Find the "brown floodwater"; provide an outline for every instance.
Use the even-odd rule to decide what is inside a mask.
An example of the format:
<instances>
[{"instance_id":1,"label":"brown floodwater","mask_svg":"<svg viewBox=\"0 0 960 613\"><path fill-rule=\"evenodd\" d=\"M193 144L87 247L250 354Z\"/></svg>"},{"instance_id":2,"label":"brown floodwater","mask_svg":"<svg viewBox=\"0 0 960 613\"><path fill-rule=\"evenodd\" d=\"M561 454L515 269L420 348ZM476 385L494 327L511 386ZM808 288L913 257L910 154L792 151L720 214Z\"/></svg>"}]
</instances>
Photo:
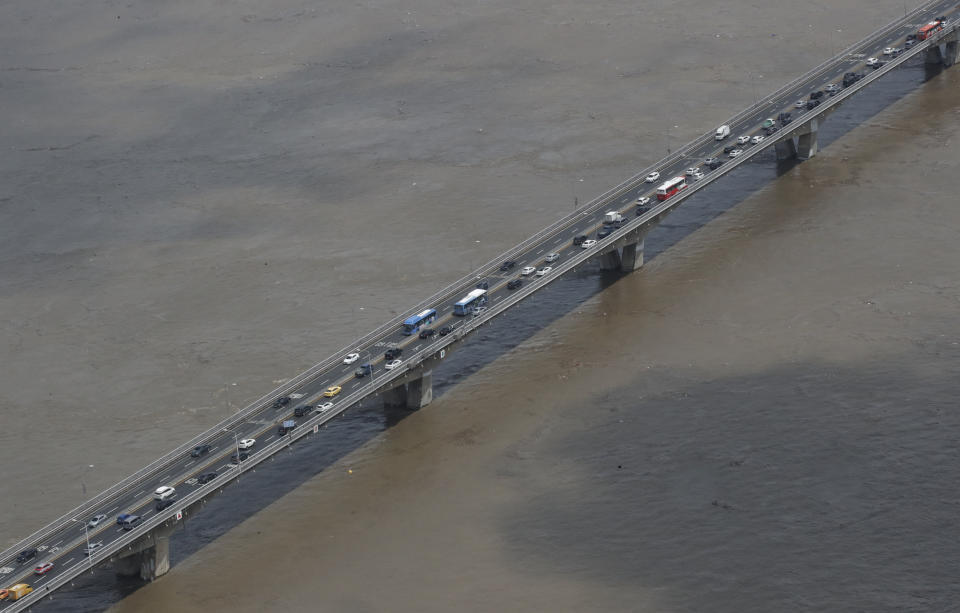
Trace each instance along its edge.
<instances>
[{"instance_id":1,"label":"brown floodwater","mask_svg":"<svg viewBox=\"0 0 960 613\"><path fill-rule=\"evenodd\" d=\"M311 443L246 478L174 538L175 566L165 578L145 587L116 580L108 568L42 606L45 610L426 611L747 611L802 610L949 611L955 606L957 433L960 218L954 194L960 131L955 70L929 78L919 63L899 71L829 118L820 156L789 169L762 158L689 202L647 240L652 259L640 274L612 278L587 265L476 337L437 378L438 398L425 411L397 416L372 405L353 412ZM12 2L0 7L5 156L0 159L0 415L0 456L7 484L0 533L8 545L427 295L726 118L904 10L902 2L752 3L479 3L420 1L308 7L293 2L130 4Z\"/></svg>"}]
</instances>

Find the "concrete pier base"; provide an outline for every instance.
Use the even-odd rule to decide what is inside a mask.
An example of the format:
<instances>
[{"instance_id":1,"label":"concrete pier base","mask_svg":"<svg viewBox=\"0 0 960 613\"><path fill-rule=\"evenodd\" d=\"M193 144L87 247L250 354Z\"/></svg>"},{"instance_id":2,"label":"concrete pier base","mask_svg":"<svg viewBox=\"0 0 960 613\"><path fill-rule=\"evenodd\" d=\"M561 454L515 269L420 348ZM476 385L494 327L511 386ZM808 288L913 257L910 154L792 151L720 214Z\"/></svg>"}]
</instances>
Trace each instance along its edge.
<instances>
[{"instance_id":1,"label":"concrete pier base","mask_svg":"<svg viewBox=\"0 0 960 613\"><path fill-rule=\"evenodd\" d=\"M796 157L800 160L807 160L815 156L818 151L818 135L820 119L815 117L803 128L807 131L799 133L796 146Z\"/></svg>"},{"instance_id":2,"label":"concrete pier base","mask_svg":"<svg viewBox=\"0 0 960 613\"><path fill-rule=\"evenodd\" d=\"M384 406L392 408L404 408L410 410L417 410L426 406L432 402L432 370L424 372L421 376L406 383L385 391L382 395Z\"/></svg>"},{"instance_id":3,"label":"concrete pier base","mask_svg":"<svg viewBox=\"0 0 960 613\"><path fill-rule=\"evenodd\" d=\"M797 147L793 137L775 143L775 148L777 159L782 160L793 159L797 157Z\"/></svg>"},{"instance_id":4,"label":"concrete pier base","mask_svg":"<svg viewBox=\"0 0 960 613\"><path fill-rule=\"evenodd\" d=\"M944 66L949 67L960 61L960 45L957 40L947 41L941 54L942 56L942 61Z\"/></svg>"},{"instance_id":5,"label":"concrete pier base","mask_svg":"<svg viewBox=\"0 0 960 613\"><path fill-rule=\"evenodd\" d=\"M935 45L928 48L924 53L925 63L939 65L944 63L944 59L939 46Z\"/></svg>"},{"instance_id":6,"label":"concrete pier base","mask_svg":"<svg viewBox=\"0 0 960 613\"><path fill-rule=\"evenodd\" d=\"M600 256L600 270L611 271L620 270L621 266L621 258L618 249L614 249L605 253Z\"/></svg>"},{"instance_id":7,"label":"concrete pier base","mask_svg":"<svg viewBox=\"0 0 960 613\"><path fill-rule=\"evenodd\" d=\"M166 574L170 570L169 553L169 538L175 528L175 524L162 525L152 531L134 545L133 549L113 561L116 574L124 576L138 576L145 581L152 581Z\"/></svg>"},{"instance_id":8,"label":"concrete pier base","mask_svg":"<svg viewBox=\"0 0 960 613\"><path fill-rule=\"evenodd\" d=\"M620 268L622 272L632 272L643 267L644 259L644 240L641 239L636 242L624 245L620 258Z\"/></svg>"}]
</instances>

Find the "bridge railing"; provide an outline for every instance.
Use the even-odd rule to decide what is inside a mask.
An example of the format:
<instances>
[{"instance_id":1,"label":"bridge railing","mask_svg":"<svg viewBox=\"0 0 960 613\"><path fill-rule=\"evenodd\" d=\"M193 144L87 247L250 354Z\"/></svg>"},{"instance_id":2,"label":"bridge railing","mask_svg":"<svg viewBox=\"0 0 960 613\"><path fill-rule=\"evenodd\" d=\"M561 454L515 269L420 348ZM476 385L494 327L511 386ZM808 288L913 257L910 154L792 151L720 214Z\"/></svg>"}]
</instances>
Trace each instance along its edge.
<instances>
[{"instance_id":1,"label":"bridge railing","mask_svg":"<svg viewBox=\"0 0 960 613\"><path fill-rule=\"evenodd\" d=\"M712 130L698 137L683 147L595 198L587 204L550 225L483 265L475 271L450 284L422 302L382 325L253 402L187 442L98 494L4 551L0 556L0 561L33 543L37 543L71 524L74 518L84 518L131 484L146 478L197 445L218 435L224 430L231 429L254 413L262 409L276 397L292 393L354 348L363 346L403 321L406 317L434 304L441 298L449 296L478 278L490 273L505 259L509 259L548 235L569 224L586 211L590 211L638 185L650 169L662 167L684 157L693 149L714 138ZM906 21L929 9L938 0L931 0L910 12L901 19L897 19L878 29L854 44L728 119L725 123L733 123L766 105L768 101L830 66L838 58L853 52L882 32L899 27ZM918 45L896 61L895 66L930 44L925 40L926 45ZM516 304L516 298L530 294L519 292L499 304ZM615 240L624 233L617 233L600 242L598 249L609 239ZM690 196L698 189L695 185L685 196ZM737 163L741 163L753 155L748 155ZM489 319L485 317L480 319L478 325ZM641 224L627 226L634 229ZM531 293L545 284L539 284ZM568 269L564 264L559 269Z\"/></svg>"}]
</instances>

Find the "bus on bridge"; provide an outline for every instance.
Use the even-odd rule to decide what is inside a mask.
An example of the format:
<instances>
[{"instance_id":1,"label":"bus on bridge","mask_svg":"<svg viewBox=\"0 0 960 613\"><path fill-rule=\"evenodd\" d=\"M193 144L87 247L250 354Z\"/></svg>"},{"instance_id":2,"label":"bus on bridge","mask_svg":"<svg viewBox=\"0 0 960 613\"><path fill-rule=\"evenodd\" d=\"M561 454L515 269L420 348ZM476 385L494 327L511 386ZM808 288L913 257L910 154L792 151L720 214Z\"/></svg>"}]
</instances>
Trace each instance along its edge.
<instances>
[{"instance_id":1,"label":"bus on bridge","mask_svg":"<svg viewBox=\"0 0 960 613\"><path fill-rule=\"evenodd\" d=\"M416 333L420 330L421 326L427 325L435 321L438 312L434 309L427 309L416 315L414 315L405 320L402 325L402 330L403 334L408 336Z\"/></svg>"},{"instance_id":2,"label":"bus on bridge","mask_svg":"<svg viewBox=\"0 0 960 613\"><path fill-rule=\"evenodd\" d=\"M474 306L479 306L485 304L487 300L486 296L487 290L478 288L473 290L454 305L454 315L463 316L467 315Z\"/></svg>"},{"instance_id":3,"label":"bus on bridge","mask_svg":"<svg viewBox=\"0 0 960 613\"><path fill-rule=\"evenodd\" d=\"M656 192L658 201L664 201L687 187L685 176L677 176L665 182L657 188Z\"/></svg>"}]
</instances>

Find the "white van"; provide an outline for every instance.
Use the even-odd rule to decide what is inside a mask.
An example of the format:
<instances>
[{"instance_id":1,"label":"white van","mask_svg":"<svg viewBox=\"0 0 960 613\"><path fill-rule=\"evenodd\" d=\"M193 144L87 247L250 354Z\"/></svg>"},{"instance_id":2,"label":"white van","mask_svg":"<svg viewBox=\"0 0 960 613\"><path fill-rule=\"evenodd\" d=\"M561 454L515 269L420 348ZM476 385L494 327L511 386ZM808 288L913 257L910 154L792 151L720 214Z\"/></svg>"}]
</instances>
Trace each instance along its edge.
<instances>
[{"instance_id":1,"label":"white van","mask_svg":"<svg viewBox=\"0 0 960 613\"><path fill-rule=\"evenodd\" d=\"M721 125L717 130L714 138L718 141L722 140L729 136L731 132L729 125Z\"/></svg>"},{"instance_id":2,"label":"white van","mask_svg":"<svg viewBox=\"0 0 960 613\"><path fill-rule=\"evenodd\" d=\"M175 497L175 488L168 486L161 486L155 491L154 496L155 501L164 501L171 498Z\"/></svg>"}]
</instances>

